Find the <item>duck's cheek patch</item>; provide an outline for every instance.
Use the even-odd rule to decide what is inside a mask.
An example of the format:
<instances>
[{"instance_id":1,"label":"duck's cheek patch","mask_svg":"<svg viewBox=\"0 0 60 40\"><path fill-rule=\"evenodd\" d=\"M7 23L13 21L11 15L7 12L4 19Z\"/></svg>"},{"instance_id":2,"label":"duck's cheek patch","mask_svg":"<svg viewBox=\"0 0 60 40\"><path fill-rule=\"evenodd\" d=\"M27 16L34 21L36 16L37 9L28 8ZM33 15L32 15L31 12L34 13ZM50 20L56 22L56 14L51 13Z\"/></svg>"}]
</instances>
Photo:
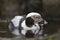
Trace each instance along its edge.
<instances>
[{"instance_id":1,"label":"duck's cheek patch","mask_svg":"<svg viewBox=\"0 0 60 40\"><path fill-rule=\"evenodd\" d=\"M26 22L25 22L27 26L28 27L32 27L33 24L34 26L34 21L31 17L27 17L29 18L26 18Z\"/></svg>"},{"instance_id":2,"label":"duck's cheek patch","mask_svg":"<svg viewBox=\"0 0 60 40\"><path fill-rule=\"evenodd\" d=\"M36 22L41 22L43 19L39 16L32 16L31 18Z\"/></svg>"}]
</instances>

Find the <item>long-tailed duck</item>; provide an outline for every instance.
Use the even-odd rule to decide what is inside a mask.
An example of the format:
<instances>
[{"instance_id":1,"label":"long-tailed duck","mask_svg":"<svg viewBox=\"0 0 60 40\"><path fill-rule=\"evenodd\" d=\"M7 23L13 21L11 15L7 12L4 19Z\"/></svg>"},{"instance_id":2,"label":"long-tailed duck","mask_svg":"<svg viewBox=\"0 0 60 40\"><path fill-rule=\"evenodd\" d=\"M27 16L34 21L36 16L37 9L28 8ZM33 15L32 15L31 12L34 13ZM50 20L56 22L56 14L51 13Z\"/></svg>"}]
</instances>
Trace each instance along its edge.
<instances>
[{"instance_id":1,"label":"long-tailed duck","mask_svg":"<svg viewBox=\"0 0 60 40\"><path fill-rule=\"evenodd\" d=\"M35 12L30 12L32 13L29 13L25 16L15 16L11 21L8 26L11 33L18 36L22 36L22 35L26 37L33 37L35 35L41 35L43 31L43 25L48 23L43 19L39 13Z\"/></svg>"}]
</instances>

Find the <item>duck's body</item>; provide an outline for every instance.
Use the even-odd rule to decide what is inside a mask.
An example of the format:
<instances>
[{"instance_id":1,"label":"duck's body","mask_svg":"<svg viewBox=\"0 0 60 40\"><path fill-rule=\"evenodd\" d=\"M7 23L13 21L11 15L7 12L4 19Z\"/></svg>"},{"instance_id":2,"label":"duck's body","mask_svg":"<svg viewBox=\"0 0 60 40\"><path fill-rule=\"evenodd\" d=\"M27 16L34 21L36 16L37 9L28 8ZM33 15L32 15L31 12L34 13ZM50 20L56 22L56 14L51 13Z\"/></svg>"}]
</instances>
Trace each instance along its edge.
<instances>
[{"instance_id":1,"label":"duck's body","mask_svg":"<svg viewBox=\"0 0 60 40\"><path fill-rule=\"evenodd\" d=\"M20 35L19 30L19 26L20 28L19 23L23 17L21 16L14 16L16 17L12 19L11 22L13 23L14 27L10 25L12 24L10 22L9 28L14 35ZM36 24L32 25L32 27L27 27L26 22L25 24L25 20L23 20L21 24L21 28L22 26L23 30L21 30L21 32L24 36L28 30L31 30L34 34L34 30L35 31L40 29L40 26L37 24L39 23L34 23ZM13 28L14 30L12 30ZM14 28L15 26L15 29ZM35 32L35 34L36 34L36 33Z\"/></svg>"},{"instance_id":2,"label":"duck's body","mask_svg":"<svg viewBox=\"0 0 60 40\"><path fill-rule=\"evenodd\" d=\"M33 35L34 34L34 35L41 35L43 31L43 27L42 26L40 26L40 24L38 23L39 21L37 22L36 20L34 21L33 18L31 18L31 15L29 15L26 17L26 16L16 16L11 20L11 23L10 22L8 27L9 27L9 29L11 31L11 33L18 36L20 35L21 36L21 35L28 36L28 35ZM38 14L38 18L40 15ZM33 14L32 14L33 15ZM36 14L35 15L36 15ZM41 20L40 21L41 21ZM35 22L36 21L36 22Z\"/></svg>"}]
</instances>

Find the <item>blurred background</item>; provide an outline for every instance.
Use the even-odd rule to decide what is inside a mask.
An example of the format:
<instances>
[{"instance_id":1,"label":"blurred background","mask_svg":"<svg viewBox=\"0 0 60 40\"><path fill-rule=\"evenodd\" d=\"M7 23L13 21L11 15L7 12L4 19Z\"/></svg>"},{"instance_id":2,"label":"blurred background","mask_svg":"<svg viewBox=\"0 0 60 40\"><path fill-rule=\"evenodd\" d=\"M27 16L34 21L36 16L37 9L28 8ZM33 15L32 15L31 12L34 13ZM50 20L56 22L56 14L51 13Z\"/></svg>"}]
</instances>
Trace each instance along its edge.
<instances>
[{"instance_id":1,"label":"blurred background","mask_svg":"<svg viewBox=\"0 0 60 40\"><path fill-rule=\"evenodd\" d=\"M0 37L12 37L12 33L11 35L8 31L8 24L13 17L17 15L23 15L28 14L28 13L33 11L41 13L42 17L46 20L47 20L48 24L47 24L45 28L44 26L44 34L46 35L43 35L48 37L44 39L47 40L60 40L60 0L0 0Z\"/></svg>"}]
</instances>

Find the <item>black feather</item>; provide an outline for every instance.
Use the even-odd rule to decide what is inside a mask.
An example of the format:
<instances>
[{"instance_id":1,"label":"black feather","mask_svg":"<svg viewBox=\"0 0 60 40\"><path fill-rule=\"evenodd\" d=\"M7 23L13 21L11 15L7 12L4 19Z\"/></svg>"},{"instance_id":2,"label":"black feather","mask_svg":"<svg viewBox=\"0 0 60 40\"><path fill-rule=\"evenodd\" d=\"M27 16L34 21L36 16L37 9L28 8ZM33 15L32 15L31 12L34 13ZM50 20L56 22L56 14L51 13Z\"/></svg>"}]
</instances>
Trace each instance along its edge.
<instances>
[{"instance_id":1,"label":"black feather","mask_svg":"<svg viewBox=\"0 0 60 40\"><path fill-rule=\"evenodd\" d=\"M33 38L34 37L34 33L30 30L28 30L25 37L29 38Z\"/></svg>"},{"instance_id":2,"label":"black feather","mask_svg":"<svg viewBox=\"0 0 60 40\"><path fill-rule=\"evenodd\" d=\"M27 17L29 18L26 18L26 23L27 27L32 27L30 26L34 25L34 21L31 17Z\"/></svg>"}]
</instances>

